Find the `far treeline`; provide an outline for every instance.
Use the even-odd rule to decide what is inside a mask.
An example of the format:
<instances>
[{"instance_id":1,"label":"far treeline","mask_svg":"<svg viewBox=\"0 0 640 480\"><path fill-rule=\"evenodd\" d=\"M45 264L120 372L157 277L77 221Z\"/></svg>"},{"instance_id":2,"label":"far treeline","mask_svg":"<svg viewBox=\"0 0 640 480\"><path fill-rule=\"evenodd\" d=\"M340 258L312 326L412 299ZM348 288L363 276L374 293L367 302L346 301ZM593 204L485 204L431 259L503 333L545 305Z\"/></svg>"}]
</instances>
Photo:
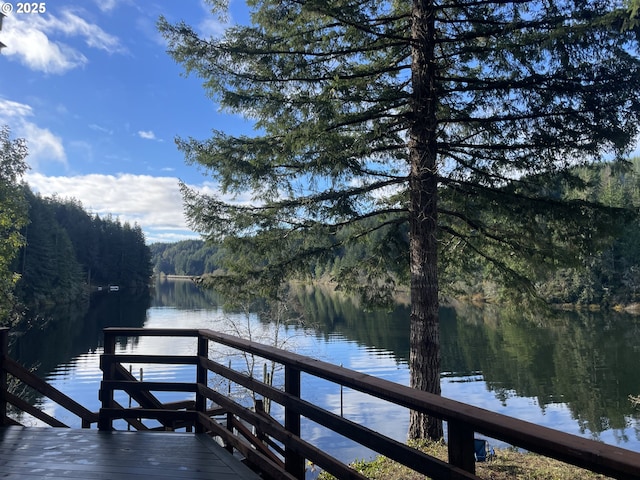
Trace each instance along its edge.
<instances>
[{"instance_id":1,"label":"far treeline","mask_svg":"<svg viewBox=\"0 0 640 480\"><path fill-rule=\"evenodd\" d=\"M596 305L608 308L638 304L640 299L640 225L637 220L626 224L613 241L602 246L601 250L581 259L581 263L569 268L558 268L551 274L537 280L537 291L542 299L551 304ZM614 207L629 207L640 208L640 156L628 160L576 168L576 172L584 184L566 183L562 175L548 182L548 188L557 199L577 199L599 203ZM157 243L150 245L154 274L198 276L214 273L222 268L233 252L225 251L221 246L209 244L201 240L187 240L175 243ZM449 271L443 286L444 295L451 296L473 298L499 302L505 299L499 286L489 280L485 268L480 268L471 276L461 271ZM368 254L367 244L363 242L339 249L335 256L316 263L304 280L329 281L340 274L341 269L350 268L362 261ZM401 285L408 287L407 279L399 279Z\"/></svg>"},{"instance_id":2,"label":"far treeline","mask_svg":"<svg viewBox=\"0 0 640 480\"><path fill-rule=\"evenodd\" d=\"M71 304L87 299L90 292L109 285L131 288L147 287L152 272L150 252L141 229L138 225L132 226L109 217L103 218L87 213L80 203L72 199L44 198L35 194L20 180L29 167L26 161L28 154L27 142L21 138L11 139L9 126L0 126L0 325L33 324L46 320L48 308Z\"/></svg>"},{"instance_id":3,"label":"far treeline","mask_svg":"<svg viewBox=\"0 0 640 480\"><path fill-rule=\"evenodd\" d=\"M104 219L97 215L90 215L79 202L73 199L45 198L34 194L25 186L25 197L29 205L29 223L24 229L23 234L26 244L20 251L15 261L14 270L21 276L16 286L16 294L21 303L35 309L45 306L48 302L67 303L92 290L113 285L125 288L140 288L148 286L151 273L150 253L140 226L121 222L108 216Z\"/></svg>"}]
</instances>

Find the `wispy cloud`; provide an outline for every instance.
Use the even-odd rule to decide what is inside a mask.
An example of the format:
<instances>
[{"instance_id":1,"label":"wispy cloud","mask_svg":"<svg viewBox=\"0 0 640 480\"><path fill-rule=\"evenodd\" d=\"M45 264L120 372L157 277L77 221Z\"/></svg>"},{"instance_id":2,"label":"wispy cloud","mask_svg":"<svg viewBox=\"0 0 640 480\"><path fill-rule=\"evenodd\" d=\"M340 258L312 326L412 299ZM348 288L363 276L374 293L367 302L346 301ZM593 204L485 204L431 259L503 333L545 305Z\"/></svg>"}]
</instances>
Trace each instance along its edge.
<instances>
[{"instance_id":1,"label":"wispy cloud","mask_svg":"<svg viewBox=\"0 0 640 480\"><path fill-rule=\"evenodd\" d=\"M203 20L199 23L198 27L199 31L205 38L210 37L216 38L221 37L230 25L231 18L229 12L223 13L219 10L216 11L212 10L212 6L206 0L201 0L200 5L205 13Z\"/></svg>"},{"instance_id":2,"label":"wispy cloud","mask_svg":"<svg viewBox=\"0 0 640 480\"><path fill-rule=\"evenodd\" d=\"M50 14L38 15L13 15L6 18L3 27L3 42L8 46L3 51L3 55L15 58L30 69L51 74L62 74L72 69L81 67L88 63L88 59L82 52L59 40L59 36L72 38L80 36L88 47L106 51L110 53L125 53L126 49L117 37L106 32L97 25L87 21L77 14L69 10L63 10L58 17Z\"/></svg>"},{"instance_id":3,"label":"wispy cloud","mask_svg":"<svg viewBox=\"0 0 640 480\"><path fill-rule=\"evenodd\" d=\"M150 130L146 131L142 130L138 131L138 136L143 139L152 140L158 140L155 135L153 131Z\"/></svg>"},{"instance_id":4,"label":"wispy cloud","mask_svg":"<svg viewBox=\"0 0 640 480\"><path fill-rule=\"evenodd\" d=\"M109 12L113 10L117 7L119 1L115 0L98 0L94 2L102 12Z\"/></svg>"},{"instance_id":5,"label":"wispy cloud","mask_svg":"<svg viewBox=\"0 0 640 480\"><path fill-rule=\"evenodd\" d=\"M90 129L100 133L103 133L109 135L113 135L113 130L107 128L96 124L89 124L88 126Z\"/></svg>"},{"instance_id":6,"label":"wispy cloud","mask_svg":"<svg viewBox=\"0 0 640 480\"><path fill-rule=\"evenodd\" d=\"M35 116L32 107L29 105L0 98L0 125L7 124L12 128L12 135L16 137L22 137L26 139L29 151L29 155L27 161L32 168L37 170L41 163L53 161L62 164L67 169L67 158L63 144L62 139L46 128L41 128L30 119Z\"/></svg>"}]
</instances>

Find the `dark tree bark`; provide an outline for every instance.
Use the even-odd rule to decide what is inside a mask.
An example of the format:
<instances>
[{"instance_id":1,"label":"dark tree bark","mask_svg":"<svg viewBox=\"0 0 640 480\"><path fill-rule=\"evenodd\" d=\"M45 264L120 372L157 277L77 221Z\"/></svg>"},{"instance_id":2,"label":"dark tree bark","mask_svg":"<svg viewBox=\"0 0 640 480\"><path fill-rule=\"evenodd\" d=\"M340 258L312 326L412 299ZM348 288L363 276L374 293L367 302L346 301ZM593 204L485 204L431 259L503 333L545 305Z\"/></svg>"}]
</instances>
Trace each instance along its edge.
<instances>
[{"instance_id":1,"label":"dark tree bark","mask_svg":"<svg viewBox=\"0 0 640 480\"><path fill-rule=\"evenodd\" d=\"M410 386L419 390L440 394L440 357L438 281L437 268L437 120L437 89L434 57L435 35L433 5L432 0L414 0L412 15L412 91L409 139L410 176L409 181L410 203L409 213L410 231L410 269L411 279ZM411 412L409 438L441 438L443 433L441 420Z\"/></svg>"}]
</instances>

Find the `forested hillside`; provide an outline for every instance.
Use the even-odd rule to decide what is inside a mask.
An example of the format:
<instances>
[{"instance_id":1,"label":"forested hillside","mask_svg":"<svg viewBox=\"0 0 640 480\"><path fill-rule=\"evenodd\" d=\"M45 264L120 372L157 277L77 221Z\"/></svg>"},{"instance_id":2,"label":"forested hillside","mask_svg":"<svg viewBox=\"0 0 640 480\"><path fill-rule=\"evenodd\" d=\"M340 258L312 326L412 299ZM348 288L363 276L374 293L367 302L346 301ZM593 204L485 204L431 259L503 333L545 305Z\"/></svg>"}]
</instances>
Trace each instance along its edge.
<instances>
[{"instance_id":1,"label":"forested hillside","mask_svg":"<svg viewBox=\"0 0 640 480\"><path fill-rule=\"evenodd\" d=\"M153 270L155 274L196 276L215 272L220 266L219 249L215 246L206 245L204 241L200 240L185 240L174 243L157 243L150 245L150 249L152 257Z\"/></svg>"},{"instance_id":2,"label":"forested hillside","mask_svg":"<svg viewBox=\"0 0 640 480\"><path fill-rule=\"evenodd\" d=\"M546 300L553 303L596 304L605 306L626 305L640 302L640 223L636 219L625 223L612 244L602 245L602 250L582 259L581 263L571 268L556 269L551 276L538 278L536 286L538 293ZM582 184L568 183L561 177L550 179L547 186L558 198L577 199L605 204L609 206L633 206L640 209L640 158L636 157L627 162L607 163L591 168L582 167L576 170L582 180ZM224 264L233 254L199 240L190 240L175 243L150 245L155 273L186 275L203 275L224 268ZM444 294L455 296L474 296L496 300L502 299L502 293L495 284L488 280L487 266L479 265L473 273L447 269L442 272ZM368 243L363 242L344 246L338 250L336 255L318 262L308 273L308 280L330 280L361 262L368 261L372 255ZM406 285L406 280L399 277L399 285Z\"/></svg>"},{"instance_id":3,"label":"forested hillside","mask_svg":"<svg viewBox=\"0 0 640 480\"><path fill-rule=\"evenodd\" d=\"M22 231L25 243L14 261L13 270L20 275L15 291L18 302L35 312L49 305L76 301L92 289L113 284L123 287L136 288L148 285L151 274L150 252L141 229L138 225L133 226L108 217L104 219L87 213L79 203L73 200L41 197L32 193L28 187L24 186L24 194L28 204L28 224Z\"/></svg>"}]
</instances>

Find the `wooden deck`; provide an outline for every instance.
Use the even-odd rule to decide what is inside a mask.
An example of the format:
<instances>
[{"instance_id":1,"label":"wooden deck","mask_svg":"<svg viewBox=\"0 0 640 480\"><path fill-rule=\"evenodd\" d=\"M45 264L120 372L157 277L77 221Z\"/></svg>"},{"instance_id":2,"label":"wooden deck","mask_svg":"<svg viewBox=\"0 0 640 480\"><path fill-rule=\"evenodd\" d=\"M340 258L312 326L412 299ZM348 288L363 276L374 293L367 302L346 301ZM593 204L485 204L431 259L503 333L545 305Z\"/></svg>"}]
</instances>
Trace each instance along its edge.
<instances>
[{"instance_id":1,"label":"wooden deck","mask_svg":"<svg viewBox=\"0 0 640 480\"><path fill-rule=\"evenodd\" d=\"M206 434L155 432L102 431L82 429L44 428L0 427L0 477L4 479L52 479L139 480L144 478L165 479L213 479L220 480L243 479L252 480L260 478L247 467L225 450Z\"/></svg>"},{"instance_id":2,"label":"wooden deck","mask_svg":"<svg viewBox=\"0 0 640 480\"><path fill-rule=\"evenodd\" d=\"M225 447L245 457L247 465L267 477L292 480L304 480L307 461L338 478L366 480L366 477L321 449L300 426L304 418L431 478L481 480L475 474L474 439L477 434L618 479L640 480L640 453L533 424L298 354L212 330L190 329L108 328L104 330L104 352L99 363L104 375L99 387L100 411L92 412L36 376L9 356L9 328L0 327L0 426L0 449L0 478L40 479L47 478L67 479L82 478L138 480L142 478L175 479L260 479L203 432L214 434L224 442ZM380 399L387 402L442 419L448 426L448 462L437 459L303 399L301 378L303 373ZM275 362L284 371L284 390L260 381L252 376L210 358L210 348L222 347ZM48 398L79 419L85 430L28 428L14 426L22 417L12 413L21 411L49 425L65 427L64 422L41 411L9 390L14 381L22 388L29 388ZM120 337L194 338L195 355L135 355L118 352L116 348ZM134 364L195 365L194 382L138 381L125 366ZM251 408L235 401L224 388L219 391L208 385L211 374L252 392L259 398ZM172 429L193 429L201 434L149 432L148 419ZM284 413L282 420L271 417L262 406L266 399L283 407ZM162 403L154 392L172 392L185 394L184 400ZM135 403L126 409L115 400L127 394ZM138 432L113 431L115 420L120 427L126 422ZM96 423L99 430L89 430Z\"/></svg>"}]
</instances>

